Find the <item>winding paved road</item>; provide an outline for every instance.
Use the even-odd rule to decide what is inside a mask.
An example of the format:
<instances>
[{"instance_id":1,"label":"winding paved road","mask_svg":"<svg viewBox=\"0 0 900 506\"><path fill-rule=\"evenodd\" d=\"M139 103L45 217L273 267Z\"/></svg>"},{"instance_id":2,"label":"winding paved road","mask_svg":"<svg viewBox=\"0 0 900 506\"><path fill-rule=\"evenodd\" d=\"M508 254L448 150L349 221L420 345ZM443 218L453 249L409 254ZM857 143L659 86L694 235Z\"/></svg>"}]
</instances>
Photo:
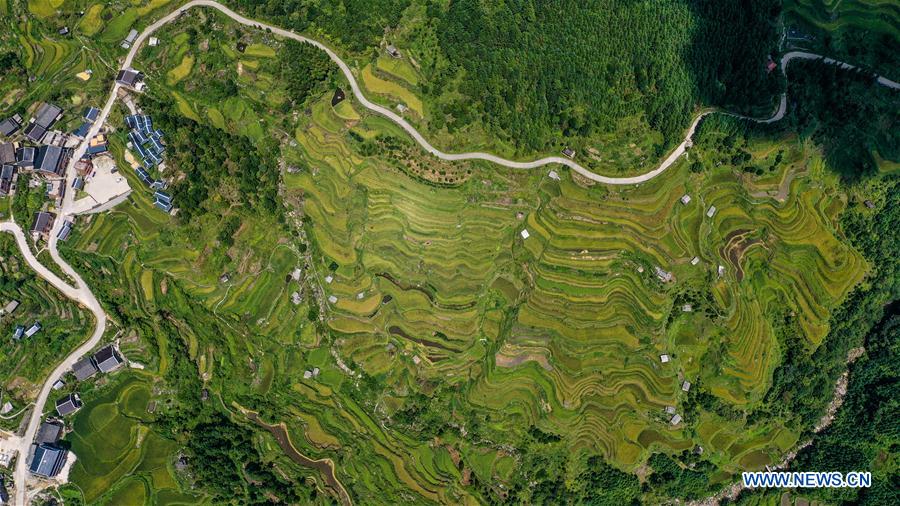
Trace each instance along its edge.
<instances>
[{"instance_id":1,"label":"winding paved road","mask_svg":"<svg viewBox=\"0 0 900 506\"><path fill-rule=\"evenodd\" d=\"M677 161L690 145L695 129L703 117L716 111L700 113L691 123L684 139L657 168L641 175L630 177L609 177L596 174L568 158L553 156L530 161L513 161L488 153L475 152L461 153L446 153L434 147L406 120L386 107L373 103L364 96L349 66L333 51L322 43L281 28L247 18L212 0L192 0L145 28L134 42L123 63L122 68L129 68L142 44L151 34L193 7L208 7L216 9L241 24L269 31L283 37L310 44L324 51L339 68L349 83L355 97L362 106L393 121L402 128L428 152L443 160L483 160L516 169L531 169L554 163L564 165L593 181L614 185L638 184L656 177ZM56 236L66 218L78 213L74 203L75 192L67 192L53 229L50 234L49 249L52 258L76 283L74 288L40 263L31 251L21 227L10 221L0 223L0 231L13 234L20 249L28 264L42 277L68 297L88 308L95 315L96 327L91 337L62 361L49 376L41 389L20 446L15 474L16 504L25 506L27 494L26 480L27 470L25 459L36 432L53 383L67 371L79 359L99 343L105 331L107 317L100 304L79 274L59 255ZM75 180L75 163L85 153L90 139L98 133L115 103L120 87L119 83L114 83L107 101L85 139L76 149L67 168L67 180ZM812 53L793 51L785 54L781 59L781 72L794 59L820 60L853 70L854 66ZM758 119L727 113L741 118L764 123L771 123L782 119L786 111L787 97L782 94L778 108L770 118ZM900 90L900 84L877 75L878 84Z\"/></svg>"},{"instance_id":2,"label":"winding paved road","mask_svg":"<svg viewBox=\"0 0 900 506\"><path fill-rule=\"evenodd\" d=\"M145 28L137 38L124 60L123 68L130 68L134 58L146 39L158 29L176 19L187 10L196 7L208 7L216 9L240 24L268 31L283 37L310 44L325 52L340 69L347 80L357 101L364 107L391 120L403 129L428 152L441 159L453 161L464 160L483 160L516 169L530 169L556 163L567 166L588 179L601 183L615 185L625 185L643 183L659 175L677 161L690 145L695 130L701 119L714 111L703 112L695 118L688 129L685 138L657 168L641 175L629 177L611 177L596 174L569 158L553 156L530 161L517 161L505 159L489 153L476 152L458 153L446 153L433 146L427 139L402 117L390 109L372 102L366 98L350 68L334 51L320 42L272 25L245 17L213 0L192 0ZM822 60L826 63L835 63L846 69L856 69L854 66L815 54L794 50L782 56L781 61L782 72L793 59ZM88 139L99 129L113 105L120 85L116 84ZM787 98L782 94L778 108L772 117L761 119L732 115L759 122L770 123L780 120L786 112ZM877 75L877 83L900 90L900 84ZM87 140L82 147L87 148Z\"/></svg>"},{"instance_id":3,"label":"winding paved road","mask_svg":"<svg viewBox=\"0 0 900 506\"><path fill-rule=\"evenodd\" d=\"M68 371L74 363L99 343L106 329L106 315L100 304L79 274L59 256L55 244L50 250L52 258L63 270L66 274L76 281L76 287L70 285L39 262L31 250L24 232L15 222L0 222L0 232L7 232L13 235L20 250L27 263L36 273L69 298L81 304L92 312L96 323L94 331L90 338L82 344L61 362L48 377L34 402L34 408L31 413L25 434L21 438L14 476L16 487L16 505L26 505L26 487L27 467L26 458L41 421L43 412L54 382Z\"/></svg>"}]
</instances>

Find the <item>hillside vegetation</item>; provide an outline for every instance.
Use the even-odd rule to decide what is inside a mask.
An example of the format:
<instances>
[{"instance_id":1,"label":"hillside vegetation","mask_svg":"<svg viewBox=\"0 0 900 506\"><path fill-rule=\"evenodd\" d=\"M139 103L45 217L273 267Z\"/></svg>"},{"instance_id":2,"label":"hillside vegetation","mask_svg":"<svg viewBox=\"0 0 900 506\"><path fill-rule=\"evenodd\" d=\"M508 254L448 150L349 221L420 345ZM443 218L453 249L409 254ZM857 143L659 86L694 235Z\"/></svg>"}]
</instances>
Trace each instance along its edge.
<instances>
[{"instance_id":1,"label":"hillside vegetation","mask_svg":"<svg viewBox=\"0 0 900 506\"><path fill-rule=\"evenodd\" d=\"M776 52L780 1L768 0L759 2L687 0L621 2L605 0L580 1L558 0L547 2L520 0L497 3L466 0L415 5L400 0L380 2L368 9L357 9L354 2L342 1L331 7L315 7L301 0L261 3L234 1L235 6L300 30L323 30L340 47L366 56L381 43L397 43L424 79L417 86L426 99L426 110L416 118L439 142L475 146L481 143L518 155L558 150L569 144L582 149L606 147L606 135L614 132L631 143L642 143L648 128L662 134L642 152L654 160L678 139L697 106L721 106L745 113L769 114L780 85L777 75L764 71L768 56ZM638 164L645 158L633 154L622 162ZM644 126L638 134L628 126L635 120ZM344 30L341 22L355 23L355 31ZM620 171L629 168L620 162L611 167ZM370 29L375 24L390 29L384 32Z\"/></svg>"}]
</instances>

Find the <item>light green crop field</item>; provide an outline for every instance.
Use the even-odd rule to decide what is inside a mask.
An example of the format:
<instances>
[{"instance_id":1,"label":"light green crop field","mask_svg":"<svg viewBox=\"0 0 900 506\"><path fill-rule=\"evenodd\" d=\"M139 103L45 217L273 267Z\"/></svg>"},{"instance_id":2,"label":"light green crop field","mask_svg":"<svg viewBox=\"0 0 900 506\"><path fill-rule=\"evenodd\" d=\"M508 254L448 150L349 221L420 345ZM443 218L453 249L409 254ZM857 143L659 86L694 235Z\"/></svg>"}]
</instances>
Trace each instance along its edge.
<instances>
[{"instance_id":1,"label":"light green crop field","mask_svg":"<svg viewBox=\"0 0 900 506\"><path fill-rule=\"evenodd\" d=\"M183 495L170 470L175 459L176 445L154 432L145 424L154 418L148 411L151 396L150 385L144 377L128 372L117 373L114 386L87 402L74 418L72 433L66 437L78 458L69 476L85 502L104 504L178 504L170 499L180 496L192 503L203 500L198 495Z\"/></svg>"}]
</instances>

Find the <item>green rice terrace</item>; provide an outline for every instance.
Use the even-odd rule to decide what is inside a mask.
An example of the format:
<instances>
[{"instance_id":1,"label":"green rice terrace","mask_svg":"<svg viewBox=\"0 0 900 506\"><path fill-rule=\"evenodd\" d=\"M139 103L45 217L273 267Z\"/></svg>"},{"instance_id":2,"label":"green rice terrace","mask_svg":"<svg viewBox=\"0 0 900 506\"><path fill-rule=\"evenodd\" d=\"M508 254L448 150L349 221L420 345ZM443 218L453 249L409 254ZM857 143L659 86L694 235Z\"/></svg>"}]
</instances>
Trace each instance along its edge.
<instances>
[{"instance_id":1,"label":"green rice terrace","mask_svg":"<svg viewBox=\"0 0 900 506\"><path fill-rule=\"evenodd\" d=\"M659 176L637 185L598 184L559 164L519 170L479 160L449 161L429 155L399 125L361 105L336 67L320 49L237 23L213 8L194 7L152 34L130 65L143 74L144 92L119 91L164 134L165 164L147 169L150 177L166 181L177 210L166 212L138 173L125 117L136 113L118 99L106 119L110 155L133 191L124 202L103 213L82 215L59 251L90 287L111 321L104 340L114 341L131 366L65 387L79 391L85 406L65 420L64 446L77 456L66 477L39 493L72 504L655 504L718 497L745 472L791 462L800 445L829 435L819 425L851 356L883 331L900 292L898 91L815 60L796 63L784 74L765 71L790 25L837 35L862 25L882 33L878 49L859 57L859 65L891 77L898 46L892 2L765 1L737 17L740 2L591 3L517 1L491 9L485 2L236 2L223 2L239 13L321 40L347 62L367 98L402 115L436 146L453 152L486 151L525 161L575 147L577 161L601 175L638 175L654 169L680 141L696 113L714 109L769 118L782 90L790 96L784 120L763 125L716 113L702 119L685 154ZM183 1L0 0L0 18L11 23L0 37L0 62L13 71L0 80L0 120L39 100L57 102L72 127L84 105L102 106L126 50L119 46L132 28L140 31ZM43 332L0 349L3 402L14 399L0 426L12 434L51 369L91 333L92 315L38 277L22 260L11 236L0 234L0 308L14 298L19 308L0 319L3 335L40 320ZM497 44L511 57L532 46L544 58L571 43L578 66L598 41L575 42L550 16L551 9L588 9L598 22L633 26L622 47L597 45L603 70L576 82L559 64L542 64L555 83L488 52L491 25L544 27L561 39L546 46L530 28ZM881 503L896 478L896 432L861 451L855 470L871 470L878 485L862 491L729 495L744 504ZM0 196L0 213L23 224L47 201ZM667 19L660 53L649 56L637 40L653 30L647 17ZM855 62L848 44L827 54ZM586 36L592 30L573 20L572 31ZM705 61L728 57L728 71ZM816 461L806 448L796 465ZM501 76L519 76L528 86L505 81ZM857 379L851 365L849 405ZM734 39L716 31L735 25ZM56 268L45 250L41 263Z\"/></svg>"}]
</instances>

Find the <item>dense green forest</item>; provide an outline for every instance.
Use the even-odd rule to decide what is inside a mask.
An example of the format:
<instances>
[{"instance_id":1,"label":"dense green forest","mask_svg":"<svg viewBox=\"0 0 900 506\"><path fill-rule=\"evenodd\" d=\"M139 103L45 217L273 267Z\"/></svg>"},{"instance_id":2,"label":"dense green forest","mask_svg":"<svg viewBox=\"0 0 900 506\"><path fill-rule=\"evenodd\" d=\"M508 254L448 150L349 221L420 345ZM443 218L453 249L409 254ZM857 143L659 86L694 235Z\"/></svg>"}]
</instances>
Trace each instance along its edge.
<instances>
[{"instance_id":1,"label":"dense green forest","mask_svg":"<svg viewBox=\"0 0 900 506\"><path fill-rule=\"evenodd\" d=\"M209 196L233 195L234 204L240 204L249 209L274 213L278 207L277 187L279 175L276 161L277 141L269 137L257 143L244 136L229 133L195 121L178 113L173 103L169 101L147 97L142 102L158 127L166 133L167 157L186 177L177 181L171 188L171 192L179 207L179 219L185 223L190 222L193 217L209 211L218 212ZM226 185L234 188L236 192L216 192Z\"/></svg>"},{"instance_id":2,"label":"dense green forest","mask_svg":"<svg viewBox=\"0 0 900 506\"><path fill-rule=\"evenodd\" d=\"M422 64L429 79L421 89L434 102L434 125L455 129L481 120L490 130L521 150L545 150L571 140L615 130L616 123L627 116L644 115L653 129L663 132L664 143L655 147L659 154L682 134L696 105L715 105L745 113L768 113L781 82L777 74L764 71L768 56L776 51L780 1L700 0L631 1L513 0L501 3L460 0L450 3L427 1L423 25L435 30L440 56ZM408 1L382 0L362 6L348 0L324 7L324 2L303 0L260 3L238 0L231 3L254 15L269 18L298 31L324 31L340 48L359 53L377 48L386 27L396 26ZM461 81L461 97L437 100Z\"/></svg>"},{"instance_id":3,"label":"dense green forest","mask_svg":"<svg viewBox=\"0 0 900 506\"><path fill-rule=\"evenodd\" d=\"M626 116L643 113L653 128L663 133L667 145L680 137L695 105L720 105L751 113L754 106L770 107L769 99L779 86L778 78L763 71L768 53L774 52L777 36L774 22L780 2L703 1L625 2L597 0L592 2L515 0L495 6L474 0L453 1L441 21L439 36L442 47L454 63L466 70L465 93L476 102L476 113L521 146L540 150L558 142L557 136L578 137L612 129L615 122Z\"/></svg>"},{"instance_id":4,"label":"dense green forest","mask_svg":"<svg viewBox=\"0 0 900 506\"><path fill-rule=\"evenodd\" d=\"M900 428L897 421L900 416L900 305L896 302L889 307L885 317L865 339L866 354L851 367L851 379L845 403L830 427L816 439L815 443L799 454L794 467L801 470L838 471L845 472L871 469L873 473L873 486L868 489L828 489L812 494L829 502L838 500L857 501L862 504L896 504L900 499L900 470L894 458L900 450Z\"/></svg>"},{"instance_id":5,"label":"dense green forest","mask_svg":"<svg viewBox=\"0 0 900 506\"><path fill-rule=\"evenodd\" d=\"M316 47L289 39L285 41L285 45L283 49L284 54L281 60L281 78L285 85L289 96L293 104L302 105L312 96L314 91L323 89L323 83L330 81L336 73L336 68L325 53Z\"/></svg>"},{"instance_id":6,"label":"dense green forest","mask_svg":"<svg viewBox=\"0 0 900 506\"><path fill-rule=\"evenodd\" d=\"M788 68L790 105L792 110L787 127L796 129L801 135L810 136L818 144L822 145L830 167L838 171L845 179L854 180L877 173L876 153L883 158L896 161L900 160L900 132L897 113L900 102L900 91L877 85L872 77L866 73L841 70L835 65L828 65L813 61L796 61Z\"/></svg>"}]
</instances>

